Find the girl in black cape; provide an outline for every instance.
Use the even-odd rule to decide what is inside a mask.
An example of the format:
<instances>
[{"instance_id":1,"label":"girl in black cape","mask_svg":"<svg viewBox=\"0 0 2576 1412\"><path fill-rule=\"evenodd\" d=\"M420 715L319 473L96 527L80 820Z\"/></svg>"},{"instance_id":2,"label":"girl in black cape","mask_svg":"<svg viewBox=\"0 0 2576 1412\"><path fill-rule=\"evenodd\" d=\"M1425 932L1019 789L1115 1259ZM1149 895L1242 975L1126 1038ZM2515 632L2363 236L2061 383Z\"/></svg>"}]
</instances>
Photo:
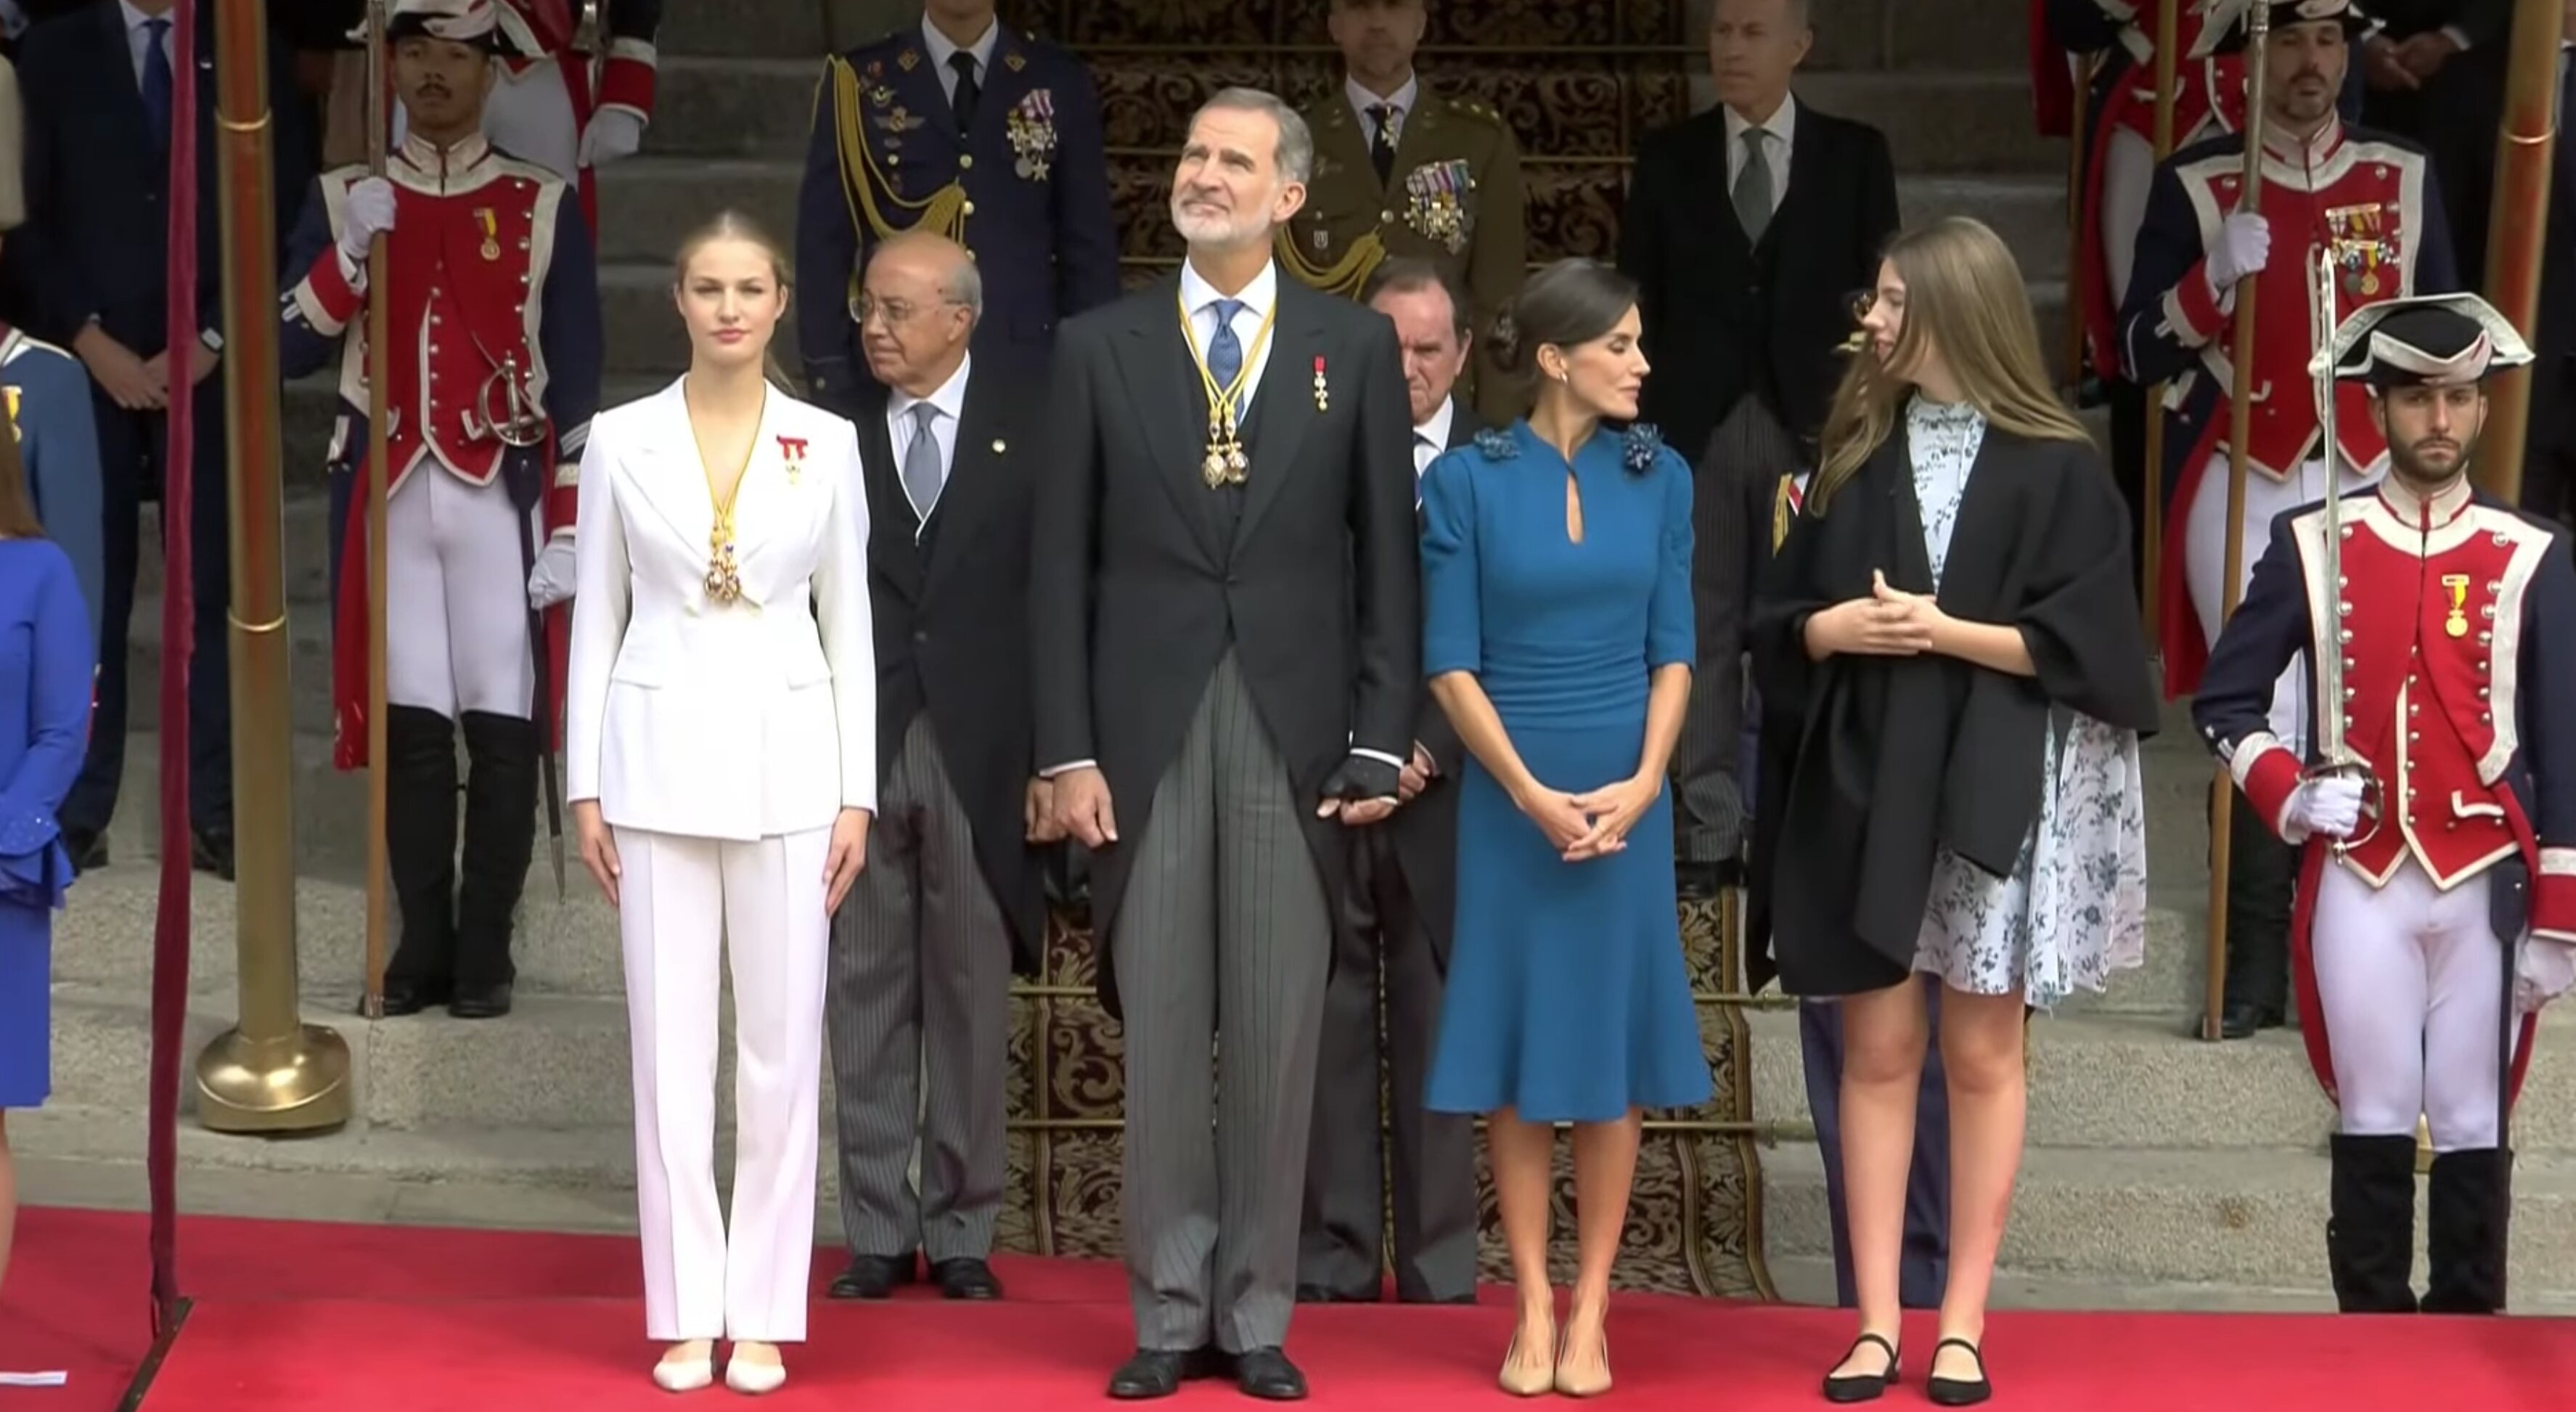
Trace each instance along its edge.
<instances>
[{"instance_id":1,"label":"girl in black cape","mask_svg":"<svg viewBox=\"0 0 2576 1412\"><path fill-rule=\"evenodd\" d=\"M1758 598L1751 631L1772 769L1758 817L1755 925L1767 926L1785 990L1843 1004L1842 1155L1861 1335L1823 1384L1829 1401L1868 1401L1895 1379L1899 1358L1899 1256L1918 1076L1928 1041L1922 971L1944 983L1940 1037L1952 1119L1950 1264L1928 1390L1936 1404L1968 1405L1990 1394L1980 1347L1988 1292L2024 1138L2024 1015L2143 961L2146 859L2137 743L2159 720L2135 594L2125 505L2084 428L2058 404L2045 377L2026 289L2008 250L1985 225L1949 218L1892 242L1864 323L1872 348L1854 356L1823 432L1821 465Z\"/></svg>"}]
</instances>

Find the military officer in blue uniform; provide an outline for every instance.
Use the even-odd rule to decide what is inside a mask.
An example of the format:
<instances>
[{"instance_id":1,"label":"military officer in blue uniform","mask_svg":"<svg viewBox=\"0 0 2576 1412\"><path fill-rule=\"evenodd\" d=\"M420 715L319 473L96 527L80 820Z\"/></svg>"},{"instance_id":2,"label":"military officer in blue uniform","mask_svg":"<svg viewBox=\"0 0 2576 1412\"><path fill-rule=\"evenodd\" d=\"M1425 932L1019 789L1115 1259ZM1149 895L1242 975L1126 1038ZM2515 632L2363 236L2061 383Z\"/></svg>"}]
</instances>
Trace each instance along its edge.
<instances>
[{"instance_id":1,"label":"military officer in blue uniform","mask_svg":"<svg viewBox=\"0 0 2576 1412\"><path fill-rule=\"evenodd\" d=\"M924 229L956 239L976 256L985 289L985 311L971 345L978 362L1032 376L1043 372L1060 321L1120 294L1119 243L1113 219L1098 95L1088 71L1074 55L1001 27L992 0L928 0L922 23L828 59L816 100L796 238L797 262L816 296L799 301L798 340L811 399L850 415L857 384L868 376L847 298L874 245L903 230Z\"/></svg>"}]
</instances>

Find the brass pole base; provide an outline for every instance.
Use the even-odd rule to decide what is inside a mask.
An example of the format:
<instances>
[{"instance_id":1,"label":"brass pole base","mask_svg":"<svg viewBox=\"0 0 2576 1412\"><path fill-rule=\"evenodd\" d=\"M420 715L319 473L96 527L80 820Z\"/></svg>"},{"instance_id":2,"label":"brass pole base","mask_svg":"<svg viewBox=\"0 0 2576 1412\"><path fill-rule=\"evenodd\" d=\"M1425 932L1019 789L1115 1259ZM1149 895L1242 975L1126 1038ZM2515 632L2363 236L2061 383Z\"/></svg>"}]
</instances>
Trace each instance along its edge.
<instances>
[{"instance_id":1,"label":"brass pole base","mask_svg":"<svg viewBox=\"0 0 2576 1412\"><path fill-rule=\"evenodd\" d=\"M197 1114L200 1124L210 1131L234 1133L294 1133L320 1131L345 1125L353 1111L349 1046L338 1033L320 1026L300 1025L294 1033L275 1039L253 1040L236 1028L216 1038L199 1057L196 1067Z\"/></svg>"}]
</instances>

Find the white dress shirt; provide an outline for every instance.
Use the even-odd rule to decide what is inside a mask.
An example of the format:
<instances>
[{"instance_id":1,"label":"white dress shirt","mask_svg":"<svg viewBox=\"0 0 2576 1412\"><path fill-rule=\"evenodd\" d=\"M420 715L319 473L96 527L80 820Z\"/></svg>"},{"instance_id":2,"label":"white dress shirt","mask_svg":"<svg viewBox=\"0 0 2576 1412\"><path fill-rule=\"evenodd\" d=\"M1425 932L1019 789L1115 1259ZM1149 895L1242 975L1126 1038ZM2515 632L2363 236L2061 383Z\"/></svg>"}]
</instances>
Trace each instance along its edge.
<instances>
[{"instance_id":1,"label":"white dress shirt","mask_svg":"<svg viewBox=\"0 0 2576 1412\"><path fill-rule=\"evenodd\" d=\"M919 429L913 409L925 402L938 409L930 428L939 452L941 494L952 470L962 406L971 371L971 352L949 378L927 398L917 398L897 390L890 390L886 414L886 423L898 476ZM927 519L925 507L914 504L916 518Z\"/></svg>"},{"instance_id":2,"label":"white dress shirt","mask_svg":"<svg viewBox=\"0 0 2576 1412\"><path fill-rule=\"evenodd\" d=\"M137 8L130 0L119 0L125 23L132 67L139 90L143 79L148 45L151 39L147 25L157 19L171 26L160 36L164 58L171 60L175 71L175 10L161 15L150 15Z\"/></svg>"},{"instance_id":3,"label":"white dress shirt","mask_svg":"<svg viewBox=\"0 0 2576 1412\"><path fill-rule=\"evenodd\" d=\"M1391 125L1394 140L1400 142L1406 121L1414 110L1419 94L1418 76L1410 76L1394 94L1382 97L1353 78L1345 78L1346 99L1361 122L1361 131L1372 143L1375 138L1375 120L1368 109L1382 103L1394 109Z\"/></svg>"},{"instance_id":4,"label":"white dress shirt","mask_svg":"<svg viewBox=\"0 0 2576 1412\"><path fill-rule=\"evenodd\" d=\"M1746 161L1745 133L1758 127L1764 135L1761 141L1771 180L1772 211L1776 214L1787 192L1797 107L1794 95L1786 97L1772 115L1756 125L1731 108L1723 110L1727 144L1729 194L1744 172Z\"/></svg>"},{"instance_id":5,"label":"white dress shirt","mask_svg":"<svg viewBox=\"0 0 2576 1412\"><path fill-rule=\"evenodd\" d=\"M1216 330L1216 303L1223 298L1235 298L1241 305L1231 323L1245 356L1245 376L1236 407L1238 422L1247 418L1271 351L1270 340L1262 340L1256 347L1256 338L1278 297L1278 276L1275 262L1266 262L1258 275L1237 295L1223 296L1186 260L1182 267L1180 287L1182 305L1188 310L1190 327L1200 358L1208 358Z\"/></svg>"},{"instance_id":6,"label":"white dress shirt","mask_svg":"<svg viewBox=\"0 0 2576 1412\"><path fill-rule=\"evenodd\" d=\"M1455 402L1453 396L1444 399L1429 419L1417 426L1414 432L1413 458L1416 483L1416 501L1418 507L1421 497L1420 482L1429 465L1447 449L1455 416Z\"/></svg>"},{"instance_id":7,"label":"white dress shirt","mask_svg":"<svg viewBox=\"0 0 2576 1412\"><path fill-rule=\"evenodd\" d=\"M921 27L931 66L945 94L953 104L958 76L950 66L952 57L962 48L943 33L925 16ZM961 51L973 55L978 84L989 88L989 71L999 31L996 20L989 23L980 37Z\"/></svg>"}]
</instances>

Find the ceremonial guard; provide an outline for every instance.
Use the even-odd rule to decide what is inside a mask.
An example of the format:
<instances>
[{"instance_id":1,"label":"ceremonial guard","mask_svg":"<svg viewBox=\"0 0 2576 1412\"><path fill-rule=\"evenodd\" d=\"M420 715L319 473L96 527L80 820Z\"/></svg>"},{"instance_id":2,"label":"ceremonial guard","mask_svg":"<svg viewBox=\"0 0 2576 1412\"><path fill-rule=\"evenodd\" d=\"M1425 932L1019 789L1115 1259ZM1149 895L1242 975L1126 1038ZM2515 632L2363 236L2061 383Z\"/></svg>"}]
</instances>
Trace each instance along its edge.
<instances>
[{"instance_id":1,"label":"ceremonial guard","mask_svg":"<svg viewBox=\"0 0 2576 1412\"><path fill-rule=\"evenodd\" d=\"M1443 96L1423 84L1412 60L1428 24L1424 0L1331 0L1330 31L1345 60L1345 82L1302 107L1317 147L1306 207L1277 237L1281 266L1308 285L1356 299L1378 265L1393 255L1428 259L1467 292L1475 311L1507 309L1526 277L1528 251L1521 153L1509 124L1483 103ZM1525 409L1526 397L1489 371L1473 381L1475 406L1486 419L1505 423Z\"/></svg>"},{"instance_id":2,"label":"ceremonial guard","mask_svg":"<svg viewBox=\"0 0 2576 1412\"><path fill-rule=\"evenodd\" d=\"M2304 370L2317 338L2301 273L2317 250L2331 251L2337 272L2335 318L2380 301L2456 288L2455 264L2434 173L2423 150L2396 138L2344 125L2335 106L2363 20L2348 0L2272 0L2261 82L2264 136L2259 203L2245 200L2249 163L2244 134L2232 133L2179 151L2158 170L2137 247L2137 263L2121 322L2122 356L2132 378L2168 382L2165 480L2171 491L2160 576L2167 695L2191 695L2222 619L2227 546L2232 403L2250 401L2240 576L2260 554L2264 529L2279 512L2328 494L2329 481L2347 492L2365 487L2386 465L2386 446L2358 387L2341 390L2334 445L2325 445ZM2284 1022L2291 858L2241 813L2231 837L2225 1034L2236 1038ZM2284 674L2274 708L2275 730L2286 739L2300 739L2301 698L2294 679ZM2254 319L2252 365L2233 366L2234 320ZM2238 297L2239 281L2260 274L2250 309Z\"/></svg>"},{"instance_id":3,"label":"ceremonial guard","mask_svg":"<svg viewBox=\"0 0 2576 1412\"><path fill-rule=\"evenodd\" d=\"M502 151L579 183L585 218L595 227L594 166L636 154L653 111L657 71L656 38L663 0L497 0L502 74L486 104L485 135Z\"/></svg>"},{"instance_id":4,"label":"ceremonial guard","mask_svg":"<svg viewBox=\"0 0 2576 1412\"><path fill-rule=\"evenodd\" d=\"M922 23L828 59L817 96L797 224L796 256L812 294L797 303L798 339L811 399L855 418L862 415L857 384L869 377L849 308L858 296L860 274L874 246L898 232L916 229L953 238L976 255L987 301L971 345L978 362L1009 376L1043 376L1060 321L1120 294L1119 236L1111 206L1098 95L1086 66L1072 54L1001 26L992 0L928 0Z\"/></svg>"},{"instance_id":5,"label":"ceremonial guard","mask_svg":"<svg viewBox=\"0 0 2576 1412\"><path fill-rule=\"evenodd\" d=\"M539 785L560 711L563 621L551 609L572 594L577 465L599 393L602 334L590 241L568 182L548 170L495 151L479 128L497 40L491 0L397 0L387 30L393 78L410 126L383 179L349 166L323 175L289 244L288 271L303 272L284 302L283 365L290 379L321 367L338 344L342 406L332 445L337 609L334 636L335 763L387 770L389 855L403 930L384 983L385 1013L400 1015L444 1003L460 1018L496 1017L510 1009L512 916L529 866ZM370 405L388 408L386 761L367 759L369 623L364 479ZM387 234L389 324L398 343L380 399L367 386L364 326L370 240ZM458 884L455 732L460 723L467 751L461 891Z\"/></svg>"},{"instance_id":6,"label":"ceremonial guard","mask_svg":"<svg viewBox=\"0 0 2576 1412\"><path fill-rule=\"evenodd\" d=\"M2533 357L2507 322L2474 294L2373 303L2346 320L2320 361L2346 389L2367 389L2363 417L2390 448L2390 473L2376 488L2281 515L2242 606L2218 641L2193 710L2196 723L2266 827L2305 849L2293 947L2309 1058L2340 1113L2332 1151L2328 1259L2338 1303L2347 1312L2496 1312L2504 1306L2509 1168L2507 1109L2527 1063L2536 1011L2576 976L2576 651L2563 626L2576 618L2576 569L2566 536L2473 489L2467 478L2488 412L2483 378ZM2323 712L2312 749L2288 745L2270 725L2274 679L2303 652L2316 666L2303 690ZM2418 1114L2430 1130L2429 1289L2419 1305L2409 1281ZM2305 382L2281 385L2280 400L2305 400Z\"/></svg>"}]
</instances>

